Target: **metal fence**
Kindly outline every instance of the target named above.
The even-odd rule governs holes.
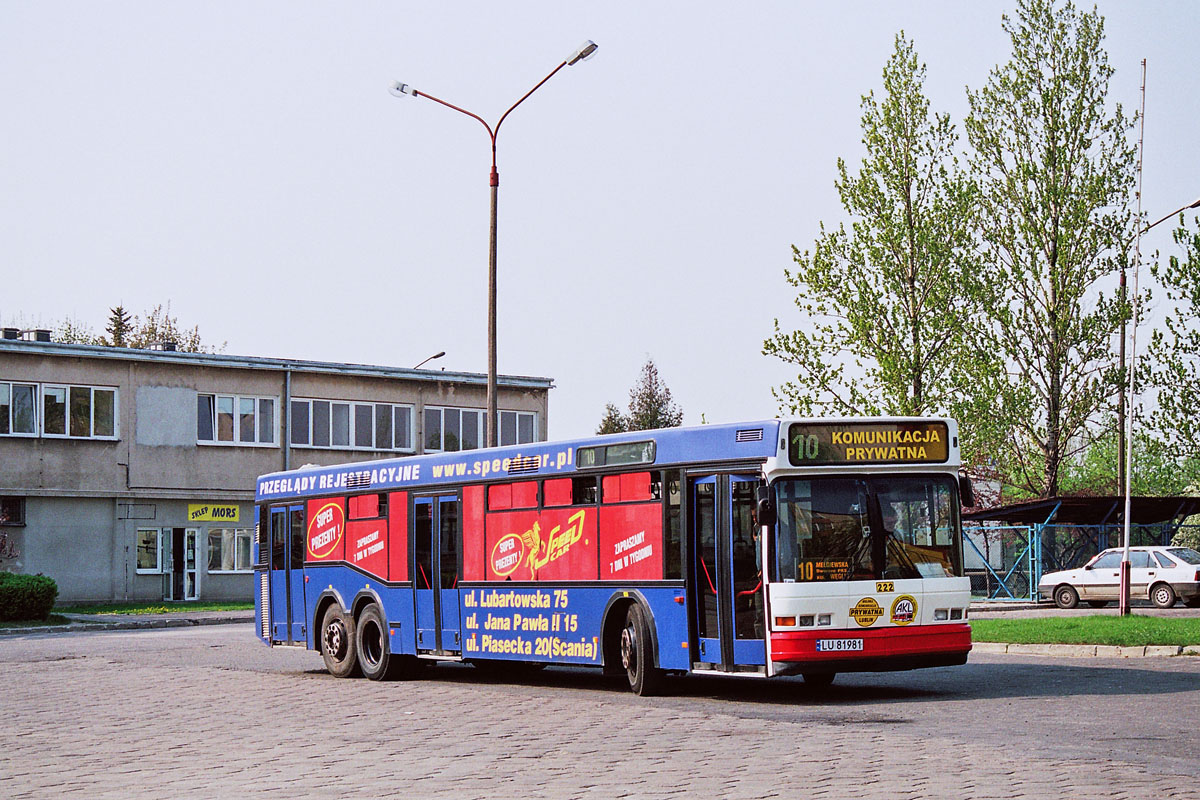
[[[971,577],[973,595],[993,600],[1029,601],[1036,599],[1037,586],[1043,574],[1078,567],[1102,550],[1123,545],[1124,528],[1119,524],[1091,525],[1065,524],[1019,526],[975,525],[964,526],[966,574]],[[1132,546],[1171,545],[1200,538],[1200,526],[1169,523],[1148,525],[1132,525],[1130,533]]]

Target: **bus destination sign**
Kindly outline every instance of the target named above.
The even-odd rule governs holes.
[[[790,463],[795,466],[942,463],[949,458],[949,435],[947,423],[939,421],[917,422],[848,422],[839,423],[793,423],[788,430],[788,454]]]

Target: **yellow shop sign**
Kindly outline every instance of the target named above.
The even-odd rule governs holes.
[[[188,522],[239,522],[239,506],[235,504],[188,504]]]

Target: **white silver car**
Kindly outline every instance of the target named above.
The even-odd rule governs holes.
[[[1160,608],[1170,608],[1179,598],[1189,607],[1200,607],[1200,552],[1187,547],[1136,547],[1130,549],[1130,597],[1148,599]],[[1038,585],[1041,600],[1052,600],[1061,608],[1075,608],[1081,599],[1096,608],[1119,599],[1122,547],[1103,551],[1080,568],[1044,574]]]

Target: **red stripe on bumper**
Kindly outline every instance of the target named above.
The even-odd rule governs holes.
[[[885,628],[874,630],[839,630],[771,632],[771,658],[776,662],[799,661],[843,661],[850,659],[945,653],[967,653],[971,648],[970,624],[951,624]],[[863,639],[863,651],[816,651],[816,640],[821,639]]]

